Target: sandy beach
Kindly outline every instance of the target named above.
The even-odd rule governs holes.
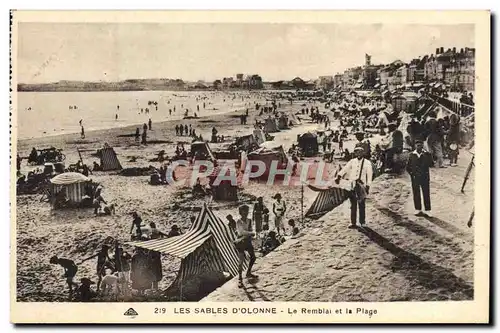
[[[257,259],[256,270],[260,280],[244,289],[237,289],[235,281],[230,281],[205,299],[223,301],[265,300],[280,301],[387,301],[406,300],[471,299],[473,295],[473,234],[463,217],[469,215],[473,206],[473,178],[468,181],[466,195],[458,192],[471,155],[464,151],[456,168],[433,170],[431,189],[435,206],[433,220],[411,216],[411,188],[407,175],[394,178],[383,176],[376,179],[367,204],[368,225],[374,231],[370,234],[348,229],[348,202],[339,207],[318,221],[305,220],[298,238],[288,241],[266,257]],[[189,227],[189,217],[197,214],[205,200],[191,198],[190,188],[148,185],[149,176],[125,177],[113,172],[96,172],[89,177],[102,185],[104,199],[117,205],[116,216],[94,217],[92,209],[54,211],[47,202],[40,202],[40,195],[17,195],[17,301],[55,301],[67,299],[67,291],[60,267],[49,264],[49,257],[57,255],[77,261],[95,253],[108,236],[123,242],[130,241],[131,211],[138,211],[146,223],[155,222],[160,230],[167,232],[174,223],[186,231]],[[159,167],[159,162],[150,162],[161,149],[172,157],[177,142],[188,139],[175,136],[175,124],[190,124],[206,139],[210,138],[211,128],[215,127],[227,138],[225,143],[209,144],[214,151],[234,142],[235,137],[252,133],[255,120],[259,113],[250,106],[248,124],[241,126],[239,116],[245,109],[232,109],[196,119],[153,122],[153,130],[148,132],[148,141],[159,142],[145,146],[135,143],[134,138],[118,137],[134,133],[137,126],[131,126],[87,132],[84,140],[77,133],[18,141],[18,152],[25,157],[32,147],[41,148],[51,146],[63,149],[67,165],[78,161],[77,147],[81,151],[84,162],[89,165],[99,160],[91,155],[106,142],[114,148],[123,167]],[[275,192],[281,192],[290,207],[286,218],[300,219],[301,187],[288,187],[277,184],[270,186],[257,182],[251,182],[239,192],[239,203],[212,203],[212,210],[223,219],[228,214],[237,215],[237,204],[253,202],[260,195],[269,206]],[[275,141],[283,144],[285,151],[296,140],[297,134],[321,128],[319,124],[303,121],[301,125],[275,134]],[[179,268],[180,260],[162,254],[163,278],[159,286],[163,291],[172,283]],[[95,262],[91,260],[79,266],[77,278],[85,277],[96,279]],[[292,106],[286,101],[279,101],[286,112],[297,112],[306,101],[295,101]],[[317,194],[306,188],[304,195],[304,212],[310,205]],[[22,173],[32,169],[23,160]],[[261,97],[247,101],[266,104]],[[345,142],[344,147],[351,147],[354,142]],[[389,287],[378,288],[380,282]],[[136,157],[136,162],[130,162],[130,157]]]

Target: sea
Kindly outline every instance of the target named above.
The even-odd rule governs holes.
[[[167,91],[116,91],[112,92],[18,92],[17,103],[17,112],[12,113],[17,116],[17,135],[19,139],[37,138],[72,133],[80,133],[81,129],[80,122],[86,131],[122,127],[133,125],[142,125],[150,119],[154,122],[183,119],[187,108],[189,117],[195,114],[200,117],[236,111],[254,107],[255,95],[244,91],[233,92]],[[172,115],[168,114],[171,108]]]

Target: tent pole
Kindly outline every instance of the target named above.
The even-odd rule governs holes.
[[[303,226],[304,222],[304,215],[303,211],[304,203],[304,185],[302,182],[301,187],[301,223]]]

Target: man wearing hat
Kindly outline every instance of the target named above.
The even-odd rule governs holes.
[[[347,179],[352,182],[352,188],[349,194],[349,198],[351,205],[351,225],[348,227],[352,229],[356,228],[357,212],[357,207],[359,207],[359,221],[361,226],[365,226],[365,205],[366,195],[368,195],[373,176],[373,171],[371,162],[363,157],[365,152],[362,143],[357,143],[354,149],[354,153],[356,157],[352,159],[341,169],[337,175],[336,183],[338,183],[343,176],[347,176]]]
[[[423,149],[424,141],[420,137],[415,140],[416,149],[410,153],[408,163],[406,168],[411,177],[413,197],[415,210],[415,215],[420,216],[426,215],[431,218],[430,182],[430,175],[429,171],[432,164],[432,158],[431,154]],[[420,190],[422,190],[423,199],[424,203],[425,213],[422,212]]]
[[[364,151],[364,156],[362,157],[369,159],[371,158],[371,147],[370,143],[368,139],[365,140],[365,132],[361,131],[357,131],[355,134],[356,140],[357,138],[358,143],[362,144]]]

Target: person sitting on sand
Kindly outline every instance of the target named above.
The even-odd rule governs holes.
[[[69,259],[61,258],[56,257],[58,256],[52,256],[50,259],[50,263],[53,264],[57,264],[63,267],[64,271],[64,273],[63,277],[65,277],[69,289],[70,295],[73,293],[73,286],[78,287],[78,284],[73,281],[74,277],[75,277],[78,270],[78,268],[74,261]]]
[[[97,296],[97,294],[91,287],[92,284],[96,283],[87,278],[81,278],[80,281],[81,285],[77,288],[75,298],[77,301],[84,302],[88,302],[90,301]]]
[[[166,237],[168,237],[168,234],[166,234],[157,229],[156,224],[153,222],[151,222],[150,225],[150,231],[151,235],[150,238],[152,239],[156,239]]]
[[[263,242],[263,244],[261,250],[262,255],[266,255],[277,248],[277,247],[281,245],[281,242],[277,239],[277,235],[275,231],[269,231]]]
[[[202,196],[206,195],[206,191],[205,190],[201,184],[200,178],[197,178],[195,185],[193,186],[192,193],[193,197],[196,196],[200,195]]]
[[[171,229],[167,236],[168,238],[173,237],[180,236],[181,234],[181,233],[178,226],[175,224],[173,225],[172,225]]]
[[[95,171],[102,171],[102,169],[100,165],[95,161],[93,162],[93,166],[92,170]]]
[[[294,219],[290,219],[288,223],[288,224],[292,229],[292,236],[294,236],[298,234],[299,232],[299,228],[296,226],[295,221]]]
[[[101,250],[96,254],[82,260],[79,264],[81,264],[88,260],[95,258],[97,258],[96,272],[97,272],[98,279],[97,286],[97,291],[99,291],[100,286],[102,278],[105,274],[105,269],[110,268],[114,272],[114,268],[111,260],[108,253],[109,249],[108,245],[104,244],[103,246],[102,244]]]
[[[99,286],[98,285],[98,290],[101,289],[101,295],[106,296],[111,295],[116,297],[120,292],[119,281],[117,274],[114,274],[108,270],[106,270],[105,274],[102,279]]]

